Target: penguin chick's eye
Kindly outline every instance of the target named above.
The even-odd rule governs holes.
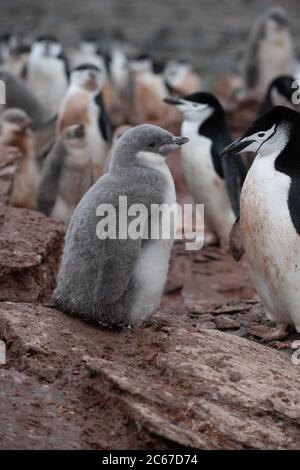
[[[150,142],[152,143],[149,143],[149,147],[152,148],[154,148],[156,144],[154,142]]]
[[[263,137],[265,136],[265,133],[261,132],[262,133],[258,133],[258,137],[262,138]]]

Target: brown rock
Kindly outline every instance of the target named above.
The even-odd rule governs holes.
[[[55,285],[55,279],[65,231],[64,224],[56,222],[37,212],[5,206],[0,206],[0,301],[6,300],[16,302],[22,301],[41,302],[48,300]]]
[[[239,321],[227,315],[220,315],[216,317],[215,321],[217,329],[224,330],[233,329],[237,329],[241,326]]]
[[[181,324],[172,320],[168,321],[168,335],[154,327],[164,315],[160,312],[152,317],[153,324],[132,332],[118,333],[99,329],[52,309],[30,304],[1,303],[0,308],[0,337],[6,342],[8,350],[8,364],[1,370],[0,412],[3,420],[0,429],[0,448],[60,448],[133,449],[247,449],[298,449],[300,444],[300,381],[299,368],[293,364],[289,355],[241,338],[210,330],[198,331],[188,324]],[[60,374],[51,374],[51,383],[41,383],[39,378],[45,369],[60,370]]]
[[[14,370],[0,370],[0,379],[1,383],[0,394],[0,412],[1,418],[0,449],[30,449],[34,450],[41,449],[52,449],[56,448],[67,449],[80,449],[80,430],[74,422],[71,430],[68,420],[69,410],[67,405],[63,413],[61,397],[57,389],[47,384],[38,384],[35,379],[27,376]],[[57,432],[53,432],[55,426]]]

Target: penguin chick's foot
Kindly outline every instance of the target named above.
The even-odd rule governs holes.
[[[282,340],[286,338],[288,336],[289,332],[289,325],[284,323],[278,323],[276,327],[273,330],[273,331],[262,336],[262,340],[265,342],[269,342],[277,340]]]

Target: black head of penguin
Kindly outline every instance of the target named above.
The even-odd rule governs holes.
[[[294,106],[292,99],[295,92],[295,86],[293,87],[294,83],[296,83],[296,79],[294,77],[287,75],[283,75],[277,77],[271,82],[269,86],[266,94],[261,106],[258,115],[262,114],[266,111],[273,106],[280,105],[284,105],[292,107]]]
[[[184,120],[199,123],[198,134],[205,137],[211,141],[211,153],[214,167],[217,174],[224,179],[224,169],[221,157],[221,153],[224,147],[228,145],[232,140],[230,135],[224,110],[217,98],[213,94],[205,92],[198,92],[178,98],[169,97],[164,99],[164,101],[177,107],[178,110],[184,114]],[[239,170],[242,180],[244,171],[242,161],[238,161],[237,166],[241,167]]]
[[[101,68],[91,63],[84,63],[73,69],[71,77],[71,81],[76,83],[90,91],[97,91],[101,92],[105,81],[106,76],[104,68]]]
[[[286,107],[280,106],[274,106],[266,112],[258,117],[251,127],[247,131],[243,136],[224,149],[223,155],[233,156],[244,151],[250,151],[264,155],[273,152],[279,152],[275,162],[275,169],[291,176],[296,176],[300,179],[300,160],[299,156],[300,144],[300,113]]]
[[[274,7],[271,11],[270,9],[270,13],[268,18],[272,20],[280,27],[287,27],[289,24],[288,15],[287,17],[286,11],[282,8],[278,7]]]
[[[41,35],[34,40],[34,43],[39,44],[43,47],[43,52],[45,56],[49,56],[53,57],[60,58],[61,54],[62,54],[63,50],[62,44],[60,42],[55,36],[51,35]]]
[[[274,167],[277,172],[285,173],[290,179],[290,184],[287,195],[288,209],[296,231],[300,236],[300,160],[299,156],[300,144],[300,113],[288,108],[280,106],[274,106],[258,118],[241,139],[239,139],[224,149],[223,155],[235,155],[245,150],[253,151],[260,154],[260,158],[267,158],[273,155],[277,155],[274,163]],[[274,185],[276,181],[274,177]]]
[[[65,76],[69,79],[70,75],[70,68],[68,59],[65,54],[63,46],[56,36],[49,34],[45,35],[41,35],[37,37],[34,41],[32,51],[35,44],[39,44],[39,53],[46,57],[50,58],[54,58],[62,61],[64,65]],[[27,74],[27,70],[24,70],[23,77],[24,79]]]
[[[100,71],[99,67],[91,63],[85,63],[81,64],[74,69],[75,71],[88,70],[96,72],[100,72]]]
[[[198,92],[177,98],[168,97],[164,99],[164,101],[177,107],[183,114],[185,116],[191,115],[194,121],[199,121],[199,130],[198,128],[199,135],[203,135],[211,140],[219,146],[231,142],[229,131],[224,110],[218,99],[213,94],[206,92]]]

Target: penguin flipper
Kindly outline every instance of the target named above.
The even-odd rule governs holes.
[[[57,197],[59,181],[59,176],[60,176],[66,154],[66,151],[63,145],[60,143],[57,145],[55,145],[46,158],[42,171],[41,178],[38,186],[37,193],[37,204],[38,210],[48,216],[49,216],[54,206]]]
[[[102,93],[99,93],[95,98],[95,100],[99,108],[99,126],[101,133],[103,137],[106,142],[111,142],[112,140],[112,129],[111,125],[110,120],[106,111],[102,95]]]
[[[102,302],[105,304],[112,304],[117,302],[122,296],[126,290],[130,281],[136,263],[141,252],[142,239],[135,240],[131,239],[122,240],[116,239],[105,239],[104,246],[101,252],[101,257],[99,260],[99,266],[98,273],[93,293],[94,299],[98,302]]]
[[[292,180],[289,192],[288,200],[288,204],[291,217],[294,226],[299,236],[300,234],[300,197],[299,184],[300,182],[298,178],[292,178]]]
[[[229,245],[230,251],[235,261],[239,262],[244,253],[244,247],[241,233],[240,224],[240,218],[238,217],[232,227],[230,234],[229,241]]]
[[[240,194],[247,172],[243,162],[238,158],[222,157],[222,165],[224,176],[225,181],[230,202],[234,213],[237,218],[239,216]]]

